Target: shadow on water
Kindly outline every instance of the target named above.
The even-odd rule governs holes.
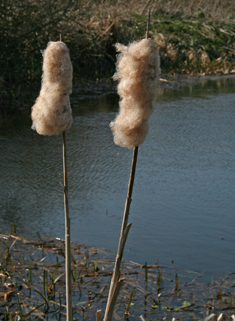
[[[234,200],[235,186],[234,162],[235,158],[234,149],[235,142],[234,131],[235,114],[234,107],[235,98],[234,91],[235,79],[230,77],[216,79],[184,80],[170,88],[168,83],[160,90],[150,122],[150,130],[145,142],[140,148],[130,219],[133,223],[127,244],[125,258],[143,263],[147,261],[170,265],[177,265],[183,268],[205,271],[205,277],[218,276],[234,269],[235,259],[232,255],[235,249],[235,237],[233,232],[235,204]],[[118,97],[115,93],[96,98],[72,99],[73,114],[74,118],[73,125],[67,134],[69,183],[69,194],[72,235],[72,240],[87,244],[106,248],[114,253],[117,245],[130,170],[132,151],[114,145],[109,123],[114,119],[118,108]],[[43,137],[31,130],[30,109],[21,111],[19,115],[3,117],[0,124],[0,222],[1,230],[9,230],[15,222],[18,233],[28,236],[35,236],[37,232],[64,238],[63,193],[60,183],[62,179],[62,140],[61,136]]]

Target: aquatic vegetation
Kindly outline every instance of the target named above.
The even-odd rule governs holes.
[[[211,319],[215,316],[214,320],[228,320],[235,312],[233,304],[235,274],[230,274],[212,284],[204,284],[201,280],[202,275],[192,271],[183,270],[172,267],[163,267],[158,264],[144,265],[132,262],[123,262],[123,269],[122,273],[125,277],[125,281],[119,295],[114,312],[114,317],[122,319],[128,317],[139,320],[141,315],[145,317],[140,320],[163,320],[177,318],[183,321]],[[43,236],[36,238],[25,238],[14,234],[10,235],[0,234],[0,251],[6,248],[3,243],[10,244],[11,252],[11,263],[7,262],[5,257],[1,260],[0,269],[0,320],[11,320],[63,320],[66,315],[66,298],[65,291],[66,283],[64,271],[65,267],[65,253],[64,240]],[[93,320],[97,308],[104,308],[108,293],[108,287],[115,257],[110,252],[76,243],[71,243],[71,252],[74,258],[74,278],[72,284],[72,290],[74,302],[73,308],[75,320]],[[181,279],[180,293],[175,291],[175,277],[176,273]],[[158,291],[159,275],[159,270],[161,274],[161,287]],[[94,264],[99,265],[99,270],[94,272]],[[147,278],[148,289],[146,289],[146,267],[148,271]],[[86,262],[88,252],[90,260]]]

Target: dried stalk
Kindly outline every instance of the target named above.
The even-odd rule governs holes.
[[[68,193],[67,172],[66,149],[66,137],[65,130],[62,134],[63,140],[63,162],[64,184],[64,202],[65,224],[65,251],[66,263],[65,267],[66,279],[66,299],[67,317],[67,321],[72,321],[73,319],[72,304],[72,288],[71,267],[71,259],[70,238],[70,220],[69,216],[68,197]]]
[[[146,35],[146,39],[150,38],[149,37],[149,29],[150,21],[151,7],[149,7],[148,14],[147,24]]]
[[[128,189],[122,225],[117,255],[116,258],[115,265],[111,282],[110,287],[108,299],[105,312],[104,321],[108,321],[112,320],[112,316],[113,310],[115,305],[113,304],[116,300],[122,284],[123,282],[123,278],[120,284],[120,277],[121,271],[120,273],[121,262],[127,237],[131,226],[131,224],[128,224],[128,220],[130,207],[135,175],[138,151],[138,146],[133,149],[133,154],[131,170]]]
[[[97,309],[96,316],[96,321],[102,321],[102,311],[100,308],[98,311]]]
[[[130,228],[132,224],[128,224],[129,212],[132,199],[132,194],[134,182],[136,166],[138,153],[138,146],[133,148],[133,153],[131,170],[129,182],[127,195],[123,217],[122,226],[119,241],[118,249],[114,268],[110,286],[108,298],[105,312],[104,321],[111,321],[113,312],[117,298],[121,288],[121,286],[125,279],[120,279],[121,273],[121,263],[123,255],[125,245]],[[147,24],[146,36],[147,40],[149,36],[150,11],[150,7],[149,10]]]

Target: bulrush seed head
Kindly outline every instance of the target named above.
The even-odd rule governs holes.
[[[159,86],[160,62],[159,54],[156,45],[149,39],[144,39],[138,42],[134,42],[127,46],[116,44],[117,51],[120,52],[117,59],[117,70],[113,77],[114,79],[119,81],[118,87],[117,89],[120,96],[119,112],[114,121],[110,123],[110,126],[114,136],[114,143],[122,147],[133,148],[138,146],[143,143],[148,132],[148,120],[153,110],[153,101],[157,94]]]
[[[49,42],[47,47],[43,54],[43,68],[42,85],[40,93],[32,109],[31,116],[33,123],[31,128],[36,130],[38,134],[47,135],[59,134],[71,127],[72,121],[72,114],[69,97],[72,91],[72,66],[67,46],[63,42],[59,41],[60,42]]]

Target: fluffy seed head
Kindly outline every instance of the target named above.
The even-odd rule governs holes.
[[[40,93],[32,109],[31,116],[33,122],[32,129],[35,129],[40,135],[49,135],[58,134],[71,127],[72,121],[72,112],[70,104],[69,97],[72,91],[72,66],[67,46],[63,42],[59,41],[60,42],[49,42],[47,47],[43,54],[43,68],[42,85]]]
[[[132,148],[137,146],[143,143],[148,131],[148,119],[152,112],[153,108],[153,101],[156,97],[159,85],[160,63],[160,59],[157,48],[153,42],[149,39],[144,39],[138,42],[134,42],[127,46],[116,44],[117,51],[120,52],[117,59],[117,70],[113,77],[114,79],[119,81],[118,87],[117,89],[120,96],[119,112],[115,120],[109,124],[114,135],[114,142],[118,145],[123,147]]]

